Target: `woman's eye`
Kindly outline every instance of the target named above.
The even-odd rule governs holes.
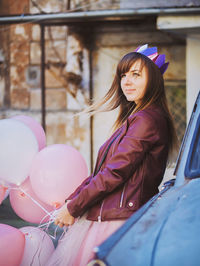
[[[139,76],[139,73],[133,73],[133,76]]]
[[[125,77],[126,75],[125,74],[121,74],[121,78]]]

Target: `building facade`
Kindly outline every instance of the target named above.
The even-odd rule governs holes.
[[[19,1],[3,0],[0,4],[0,119],[12,117],[16,115],[27,115],[32,117],[42,124],[46,131],[47,145],[62,143],[71,145],[80,151],[87,163],[89,172],[93,169],[98,149],[111,133],[111,129],[117,112],[101,113],[92,118],[83,115],[77,116],[80,111],[87,107],[91,99],[99,99],[106,93],[110,86],[115,73],[115,69],[119,60],[124,54],[132,51],[139,45],[147,43],[151,46],[158,46],[159,53],[165,53],[170,65],[164,76],[169,106],[175,121],[178,136],[181,141],[197,94],[199,90],[200,78],[199,72],[200,68],[200,1],[195,0],[191,1],[183,0],[155,1],[104,0],[100,1],[86,0],[64,0],[60,1],[34,0],[23,0]],[[9,213],[5,211],[5,216],[0,219],[9,219]],[[31,19],[26,18],[28,13]]]

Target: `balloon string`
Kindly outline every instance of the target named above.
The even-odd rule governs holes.
[[[52,236],[48,231],[47,233],[50,224],[54,222],[55,218],[55,216],[58,210],[55,210],[51,212],[49,212],[38,202],[33,198],[24,190],[20,187],[16,188],[17,187],[12,187],[9,189],[12,189],[19,190],[27,196],[38,206],[44,211],[47,215],[45,215],[42,219],[40,223],[37,227],[45,231],[52,239],[56,239],[57,237],[57,232],[58,226],[55,228],[54,233]],[[47,216],[51,217],[50,218],[48,222],[42,224],[42,222]],[[66,232],[66,228],[65,228],[63,233],[62,234],[59,238],[62,239]],[[43,227],[45,228],[42,228]]]
[[[67,227],[64,227],[63,230],[62,234],[59,237],[59,239],[57,235],[57,231],[59,227],[60,226],[56,226],[56,227],[53,232],[53,235],[49,232],[48,231],[50,224],[54,222],[53,220],[52,222],[51,218],[47,223],[45,223],[38,225],[38,228],[46,232],[49,236],[51,238],[55,240],[57,239],[57,237],[60,242],[61,240],[65,234],[67,229]]]
[[[52,218],[53,218],[53,217],[50,212],[49,212],[39,203],[33,198],[24,190],[20,187],[15,189],[18,189],[31,199],[34,203],[42,209],[46,214]]]
[[[58,211],[59,210],[54,210],[53,212],[52,210],[50,217],[51,215],[51,217],[48,222],[44,223],[41,222],[47,217],[47,215],[43,217],[40,223],[37,227],[40,229],[41,229],[46,232],[49,236],[50,237],[55,240],[57,239],[57,230],[59,226],[57,225],[53,233],[53,235],[48,232],[49,227],[52,222],[53,224],[55,219],[56,214]],[[65,235],[66,231],[66,227],[62,229],[64,230],[63,232],[59,238],[59,242],[61,238]]]
[[[70,227],[65,227],[64,226],[63,231],[59,239],[59,243],[60,242],[64,241],[64,237],[66,233],[69,228]]]

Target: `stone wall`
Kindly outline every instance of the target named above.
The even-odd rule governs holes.
[[[82,54],[82,61],[87,60],[87,51],[82,47],[80,42],[76,36],[68,35],[66,26],[58,27],[45,27],[45,84],[46,90],[45,94],[46,102],[46,130],[47,144],[64,143],[72,145],[82,153],[90,167],[90,132],[89,133],[90,124],[89,120],[84,122],[74,116],[76,112],[81,110],[86,105],[89,93],[88,80],[88,73],[87,64],[82,63],[82,70],[79,66],[78,55]],[[26,113],[34,117],[41,122],[41,104],[40,67],[41,59],[40,36],[40,29],[38,25],[18,25],[12,29],[12,40],[10,53],[11,57],[11,72],[10,76],[11,104],[11,109],[15,109],[15,113],[20,113],[26,111]]]
[[[81,119],[74,114],[81,111],[87,105],[89,97],[89,76],[88,49],[84,47],[83,43],[77,34],[70,33],[67,26],[45,27],[45,84],[46,90],[45,94],[46,116],[46,129],[47,145],[59,143],[63,143],[71,145],[79,150],[84,157],[90,170],[90,119]],[[42,122],[41,89],[41,61],[40,26],[28,23],[0,27],[0,41],[1,39],[0,52],[0,118],[8,118],[17,115],[27,115],[33,117],[40,123]],[[41,1],[42,7],[39,0],[35,6],[34,1],[30,1],[30,11],[32,12],[36,9],[46,8],[46,10],[55,11],[56,6],[60,12],[64,5],[64,1],[57,2]],[[24,11],[21,4],[18,10],[15,9],[16,13]],[[24,1],[23,4],[26,5],[28,1]],[[1,31],[5,29],[6,34]]]
[[[80,151],[86,160],[89,170],[91,162],[91,141],[93,141],[92,152],[94,162],[99,147],[111,132],[111,128],[116,115],[116,111],[109,114],[100,114],[93,119],[93,129],[90,119],[74,116],[87,105],[91,94],[97,99],[103,96],[110,87],[118,60],[126,53],[134,50],[138,45],[146,43],[158,46],[160,53],[166,53],[167,58],[171,62],[165,77],[166,85],[170,93],[178,88],[185,91],[185,43],[182,37],[159,31],[156,28],[155,18],[147,17],[143,19],[139,19],[128,22],[117,21],[114,23],[88,24],[71,27],[64,26],[46,26],[45,31],[45,71],[46,103],[46,128],[47,144],[64,143],[72,145]],[[5,32],[0,31],[0,55],[0,118],[10,117],[19,114],[30,115],[41,123],[41,85],[40,81],[41,75],[41,65],[40,26],[27,23],[15,25],[5,26]],[[28,8],[30,13],[53,12],[65,12],[69,6],[69,1],[22,0],[18,8],[14,5],[15,9],[11,11],[7,4],[7,12],[23,13]],[[127,1],[84,1],[72,0],[70,8],[75,9],[80,7],[101,9],[108,8],[111,3],[113,8],[119,8],[119,4]],[[92,77],[90,81],[90,62],[92,58]],[[176,109],[174,103],[171,103],[172,112]],[[185,101],[184,95],[180,98]],[[169,97],[174,97],[172,92]],[[94,133],[91,139],[92,129]]]
[[[127,25],[122,23],[108,26],[99,26],[95,32],[95,48],[93,52],[93,88],[94,98],[98,99],[102,97],[110,87],[114,76],[116,67],[118,62],[123,55],[134,50],[139,45],[147,43],[151,46],[157,46],[159,53],[162,53],[166,54],[166,60],[170,62],[169,67],[164,76],[165,80],[166,90],[169,102],[170,109],[176,121],[176,127],[178,131],[178,135],[181,142],[185,129],[186,123],[185,112],[186,114],[185,93],[186,80],[185,57],[185,42],[182,38],[175,35],[157,31],[153,20],[149,20],[148,23],[143,21]],[[93,155],[95,160],[99,147],[112,132],[112,126],[116,117],[116,111],[113,111],[108,114],[99,114],[94,118],[93,141]]]

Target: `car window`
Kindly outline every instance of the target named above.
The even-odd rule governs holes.
[[[185,168],[185,177],[190,178],[196,178],[200,177],[200,116],[199,116],[197,121],[196,126],[192,140],[188,156]]]

